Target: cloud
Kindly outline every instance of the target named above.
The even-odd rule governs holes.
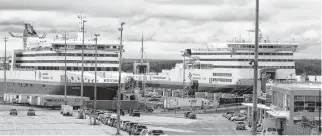
[[[23,29],[23,23],[32,23],[37,33],[56,33],[77,32],[79,29],[77,14],[82,13],[87,17],[85,27],[87,32],[88,38],[92,38],[92,34],[97,33],[101,34],[100,38],[107,41],[112,40],[117,40],[121,34],[118,30],[122,21],[126,22],[123,35],[124,41],[128,43],[126,49],[131,51],[126,53],[128,57],[136,57],[139,51],[141,43],[141,33],[144,32],[144,43],[150,56],[158,58],[163,57],[171,59],[175,57],[180,58],[180,50],[188,47],[195,48],[204,47],[207,43],[218,42],[224,42],[231,39],[241,37],[251,41],[254,37],[245,31],[253,27],[255,11],[255,1],[251,0],[120,0],[111,2],[104,0],[97,0],[93,1],[87,0],[60,0],[52,1],[48,5],[48,1],[40,0],[17,1],[11,0],[0,0],[0,25],[1,37],[8,36],[8,31],[12,32],[21,33]],[[260,0],[260,18],[261,22],[260,27],[265,37],[267,36],[273,41],[289,41],[293,38],[300,43],[300,50],[306,53],[312,50],[315,54],[310,56],[319,56],[321,47],[321,11],[320,0]],[[20,47],[21,41],[15,43],[14,48]],[[300,57],[304,57],[303,53]]]
[[[252,1],[248,0],[240,0],[236,1],[228,0],[146,0],[149,2],[158,4],[162,4],[177,5],[245,5]]]

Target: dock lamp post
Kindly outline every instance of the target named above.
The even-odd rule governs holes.
[[[252,120],[252,135],[256,135],[257,125],[257,102],[258,104],[257,95],[257,91],[258,73],[258,51],[259,33],[259,27],[258,29],[259,23],[259,0],[256,0],[256,4],[255,21],[255,44],[254,61],[254,77],[253,94],[253,99]]]
[[[6,76],[7,64],[6,60],[7,62],[7,56],[6,51],[7,53],[6,46],[8,39],[7,37],[4,38],[5,46],[4,61],[4,85],[5,83],[4,93],[7,94],[7,87]]]
[[[101,35],[99,34],[94,34],[95,38],[95,76],[94,81],[95,79],[94,86],[94,112],[96,115],[97,106],[96,108],[97,93],[97,50],[98,48],[97,43],[98,39],[97,37]],[[94,118],[94,125],[95,125],[99,124],[96,122],[96,118]]]
[[[64,104],[67,105],[67,72],[66,59],[67,53],[66,55],[67,41],[67,36],[68,35],[64,34],[64,39],[65,43],[64,48],[64,64],[65,68],[64,69]]]
[[[184,51],[180,51],[182,52],[183,60],[183,79],[182,86],[183,88],[182,97],[184,97],[185,89],[185,64],[186,64],[185,60],[186,52]]]
[[[123,22],[121,22],[121,26],[118,30],[120,31],[120,40],[119,55],[119,75],[118,88],[117,97],[118,95],[117,106],[117,131],[116,135],[120,135],[120,107],[121,91],[121,70],[122,58],[123,46],[122,42],[123,30],[123,25],[125,25],[125,23]]]
[[[85,35],[84,37],[85,33],[84,35],[85,31],[85,22],[88,22],[84,19],[86,18],[82,16],[78,16],[78,17],[82,22],[81,21],[82,25],[81,29],[82,33],[82,60],[81,75],[81,107],[79,119],[83,119],[85,118],[84,115],[84,101],[83,97],[84,83],[84,76],[83,78],[84,72],[84,47],[85,49],[84,41]]]

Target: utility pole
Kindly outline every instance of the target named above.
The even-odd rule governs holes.
[[[146,87],[145,89],[146,85],[146,77],[147,67],[145,67],[144,70],[144,75],[142,83],[142,87],[144,92],[144,95],[146,95]],[[141,66],[143,66],[144,61],[143,52],[144,54],[144,50],[143,46],[144,48],[143,43],[144,40],[143,35],[143,31],[142,34],[142,39],[141,44],[142,42],[141,49]],[[145,112],[147,112],[147,106],[146,101],[144,98],[145,106]]]
[[[123,46],[122,42],[123,30],[123,25],[125,25],[124,21],[123,23],[122,21],[121,26],[118,30],[120,31],[120,40],[119,55],[119,78],[118,87],[118,91],[117,96],[118,94],[117,109],[117,131],[116,135],[120,135],[120,107],[121,91],[121,68],[122,58]]]
[[[4,93],[8,94],[7,93],[7,86],[6,77],[7,63],[6,62],[7,58],[6,51],[7,53],[6,48],[6,46],[8,39],[7,37],[4,38],[5,46],[4,61],[4,77],[5,89]]]
[[[252,131],[252,135],[256,135],[257,125],[257,92],[258,74],[258,46],[259,38],[258,40],[259,26],[259,22],[258,18],[259,14],[259,0],[256,0],[256,6],[255,21],[256,19],[255,26],[255,49],[254,56],[255,54],[254,61],[254,78],[253,95],[253,108]]]
[[[183,94],[184,96],[185,88],[185,50],[183,53],[183,81],[182,86],[183,84],[183,90],[182,97],[184,97]]]
[[[141,66],[143,66],[144,61],[143,52],[144,54],[143,41],[143,31],[142,33],[141,48]],[[143,72],[144,75],[142,83],[142,87],[144,92],[144,94],[146,94],[145,87],[145,82],[146,70],[148,69],[145,68],[143,69],[144,71],[143,70],[144,74]]]
[[[64,61],[64,67],[65,65],[64,74],[64,103],[66,106],[67,102],[67,69],[66,62],[67,58],[66,60],[67,53],[66,55],[67,41],[67,36],[65,33],[64,35],[65,44],[64,51],[65,56]]]
[[[83,78],[84,72],[84,47],[85,49],[84,41],[85,25],[84,25],[86,21],[87,23],[87,21],[83,19],[86,17],[80,16],[77,17],[82,21],[82,29],[81,27],[82,35],[82,60],[81,75],[81,103],[82,111],[81,109],[82,114],[81,112],[82,116],[81,119],[83,119],[83,109],[84,107],[83,108],[84,104],[83,94],[84,86],[84,76]]]
[[[318,96],[320,105],[319,110],[319,129],[318,130],[320,134],[321,132],[321,106],[322,108],[321,103],[321,90],[319,90],[319,98]]]
[[[97,93],[97,47],[98,49],[97,44],[98,39],[97,37],[101,35],[99,34],[94,34],[95,38],[95,77],[94,81],[95,79],[94,86],[94,112],[96,115],[96,110],[97,106],[96,108]],[[97,125],[96,119],[94,117],[94,125]]]

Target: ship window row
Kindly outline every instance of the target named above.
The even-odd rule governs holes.
[[[283,46],[279,45],[281,46],[271,45],[260,45],[257,47],[262,48],[293,48],[293,46]],[[255,48],[255,45],[236,45],[230,44],[229,47],[236,48]]]
[[[200,61],[251,61],[254,59],[200,59]],[[263,62],[292,62],[295,60],[291,59],[258,59],[258,61]]]
[[[225,53],[192,53],[192,55],[254,55],[254,53],[232,53],[227,52]],[[291,56],[294,54],[292,53],[258,53],[258,55],[280,55],[287,56]]]
[[[50,53],[48,54],[16,54],[16,57],[28,57],[43,56],[65,56],[65,53]],[[98,57],[118,57],[118,54],[97,54]],[[66,56],[82,56],[82,54],[80,53],[66,53]],[[86,56],[95,57],[95,54],[91,54],[87,53],[83,55]]]
[[[16,63],[65,63],[65,61],[63,60],[16,60]],[[118,61],[97,61],[97,63],[112,64],[118,64]],[[67,60],[66,63],[82,63],[82,61],[80,60]],[[84,60],[84,64],[89,63],[95,64],[95,61],[92,61]]]
[[[22,66],[16,65],[16,68],[24,69],[29,70],[64,70],[65,67],[51,66],[40,66],[36,67],[30,66]],[[118,67],[97,67],[97,71],[118,71]],[[81,67],[67,67],[67,71],[81,71]],[[84,71],[95,71],[95,67],[84,67]]]
[[[230,73],[213,73],[213,76],[218,76],[231,77],[233,75]]]
[[[117,46],[103,45],[97,45],[97,49],[100,50],[115,49],[117,49]],[[82,49],[83,45],[67,45],[67,49]],[[53,44],[54,49],[65,49],[65,44]],[[90,49],[94,50],[96,45],[84,45],[84,49]]]
[[[232,82],[232,79],[218,78],[212,78],[213,82]]]
[[[201,69],[205,69],[220,68],[246,68],[253,69],[253,66],[224,66],[223,64],[223,66],[208,64],[201,64],[200,67]],[[260,66],[257,68],[268,68],[266,67],[281,69],[293,69],[296,67],[292,66]]]

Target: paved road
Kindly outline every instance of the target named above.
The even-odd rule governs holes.
[[[62,116],[59,112],[59,110],[53,110],[38,108],[34,108],[37,116],[27,116],[26,114],[29,107],[24,106],[0,105],[0,134],[3,135],[112,135],[116,133],[116,129],[102,124],[98,126],[89,125],[89,119],[79,120],[81,119],[76,119],[77,113],[74,111],[74,116],[70,117]],[[183,118],[183,114],[173,114],[169,114],[143,115],[140,117],[121,116],[121,119],[138,122],[146,125],[151,129],[162,129],[169,135],[250,135],[251,133],[246,130],[235,130],[235,123],[226,119],[219,114],[197,114],[197,119],[194,120]],[[18,116],[10,116],[8,111],[12,108],[16,108],[18,111]],[[123,132],[121,133],[127,136],[127,133]]]
[[[198,121],[196,122],[191,123],[183,125],[167,125],[167,127],[175,128],[180,129],[187,129],[192,131],[194,132],[178,132],[169,132],[169,134],[180,135],[248,135],[252,134],[248,131],[246,130],[236,130],[235,128],[236,126],[234,122],[230,121],[223,117],[219,114],[210,114],[206,115],[197,115]]]
[[[182,114],[158,114],[156,115],[142,115],[140,118],[136,117],[128,117],[130,116],[120,117],[124,120],[126,120],[138,122],[141,124],[147,125],[148,128],[157,129],[161,129],[165,131],[168,135],[248,135],[252,134],[249,131],[245,130],[235,130],[236,126],[234,122],[230,121],[225,118],[220,114],[203,114],[197,115],[198,119],[194,120],[184,118]]]

